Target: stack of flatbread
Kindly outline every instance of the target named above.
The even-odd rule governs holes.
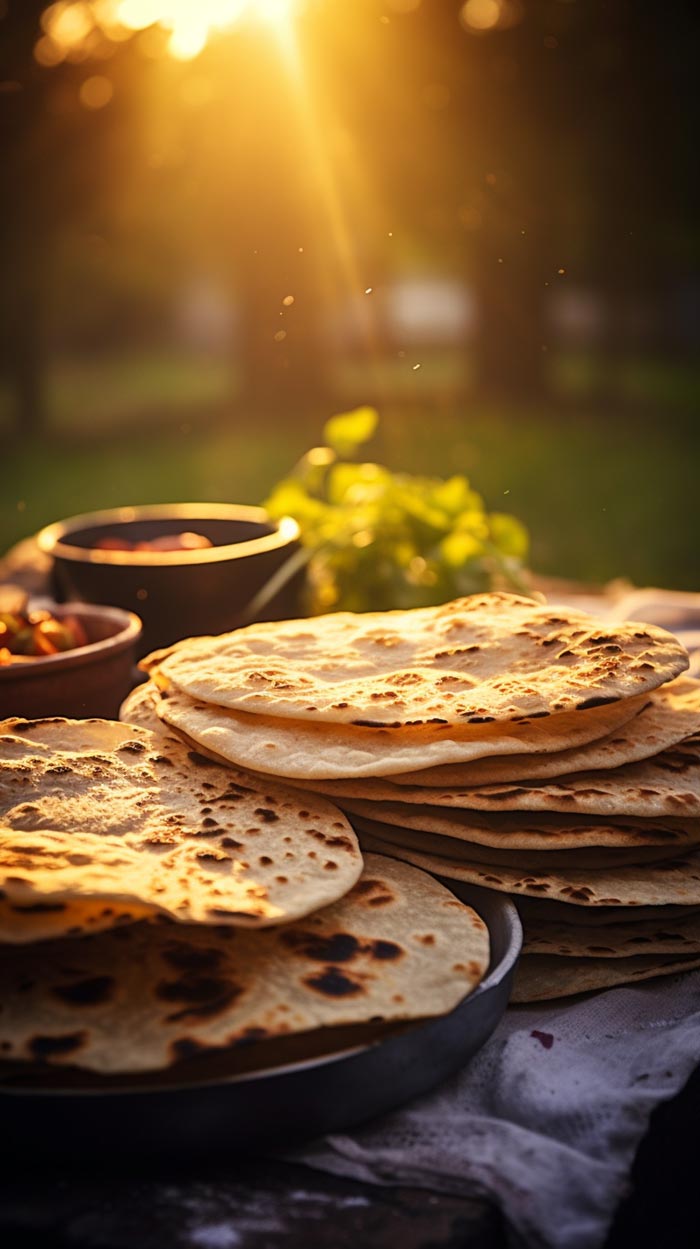
[[[583,611],[539,605],[518,596],[487,593],[434,608],[361,615],[342,613],[308,620],[256,625],[216,638],[191,639],[144,661],[150,680],[129,696],[123,717],[154,728],[159,722],[210,755],[327,794],[349,815],[363,846],[445,877],[512,893],[522,907],[526,942],[514,993],[516,1001],[537,1000],[647,978],[700,963],[700,683],[682,676],[689,658],[678,640],[662,629],[633,622],[603,625]]]
[[[432,877],[391,857],[362,856],[349,820],[327,799],[206,758],[173,734],[110,721],[53,719],[30,722],[16,719],[0,723],[0,1079],[23,1082],[52,1066],[114,1077],[197,1068],[205,1058],[226,1056],[225,1071],[238,1070],[242,1046],[246,1065],[267,1065],[290,1054],[269,1047],[296,1040],[295,1057],[337,1048],[341,1029],[380,1029],[451,1010],[482,979],[489,962],[488,930],[478,915]]]

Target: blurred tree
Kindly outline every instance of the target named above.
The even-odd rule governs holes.
[[[2,367],[12,384],[26,431],[42,420],[47,312],[57,305],[51,289],[61,286],[59,316],[80,309],[81,290],[54,278],[55,266],[73,248],[88,271],[88,236],[109,251],[112,278],[104,280],[104,335],[155,338],[191,276],[207,270],[226,284],[240,312],[237,346],[243,369],[242,411],[330,410],[334,343],[353,341],[374,399],[374,361],[392,349],[379,313],[383,288],[420,253],[424,269],[458,272],[475,293],[479,319],[475,354],[479,387],[528,398],[542,391],[549,344],[548,296],[559,281],[570,281],[602,291],[611,312],[604,343],[611,354],[670,340],[671,318],[658,316],[654,331],[642,326],[640,292],[659,309],[683,283],[689,300],[698,288],[695,163],[689,120],[694,90],[694,5],[640,7],[632,0],[569,2],[562,0],[485,0],[471,12],[509,17],[479,31],[464,20],[461,0],[425,0],[417,6],[367,0],[331,0],[309,5],[298,23],[304,72],[297,81],[268,30],[241,27],[211,44],[189,65],[141,55],[140,35],[112,50],[108,72],[118,87],[108,108],[83,108],[79,91],[94,61],[39,67],[31,54],[45,0],[9,0],[0,19],[0,98],[5,196],[0,227]],[[86,300],[82,323],[90,323],[93,308]]]
[[[44,413],[44,383],[43,318],[48,249],[48,229],[52,207],[38,176],[40,164],[46,155],[38,138],[45,110],[47,80],[32,60],[32,49],[42,0],[15,0],[6,10],[0,26],[0,150],[3,172],[3,203],[0,218],[0,264],[3,276],[0,298],[0,367],[9,381],[15,400],[15,410],[23,432],[30,435],[41,423]]]

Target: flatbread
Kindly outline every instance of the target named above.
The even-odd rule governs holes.
[[[359,1022],[414,1019],[448,1012],[480,982],[489,964],[488,928],[477,914],[430,877],[393,861],[370,857],[360,880],[342,900],[294,924],[253,933],[241,930],[141,923],[79,941],[61,941],[23,948],[0,964],[0,1051],[7,1060],[78,1066],[103,1073],[161,1070],[199,1053],[280,1036]]]
[[[700,916],[696,914],[672,920],[652,919],[622,924],[603,924],[592,929],[584,925],[530,921],[525,924],[523,951],[528,954],[546,954],[564,957],[619,958],[639,954],[700,954]]]
[[[62,897],[55,895],[38,900],[31,894],[21,900],[18,896],[0,898],[0,941],[14,944],[51,939],[66,936],[78,936],[152,917],[154,908],[134,898],[126,898],[114,888],[111,900],[109,894],[94,898]]]
[[[171,687],[166,696],[151,682],[134,690],[120,709],[121,720],[150,725],[153,713],[182,736],[223,759],[258,772],[305,782],[351,776],[382,776],[408,768],[421,769],[439,761],[461,760],[499,753],[554,750],[563,740],[590,740],[593,735],[606,733],[612,720],[630,719],[644,705],[645,696],[578,714],[573,713],[513,726],[485,726],[480,736],[474,728],[414,728],[400,735],[389,729],[375,729],[253,715],[197,701]]]
[[[564,607],[539,606],[527,598],[497,593],[471,596],[435,607],[376,613],[335,613],[309,619],[257,624],[214,639],[196,639],[157,662],[157,672],[190,697],[237,710],[278,717],[374,727],[404,728],[428,725],[483,725],[585,710],[648,692],[683,672],[690,661],[680,641],[658,627],[632,622],[601,625],[593,616]]]
[[[484,863],[490,867],[503,866],[523,872],[534,870],[547,872],[558,868],[563,872],[571,868],[604,869],[635,864],[664,862],[678,857],[681,851],[678,845],[628,845],[617,847],[584,846],[559,850],[549,848],[545,850],[511,850],[506,837],[503,847],[485,846],[465,840],[406,829],[358,819],[355,826],[360,837],[365,832],[414,849],[472,863]]]
[[[528,955],[521,958],[516,970],[511,998],[513,1004],[555,999],[613,987],[666,975],[675,974],[700,966],[700,955],[666,956],[649,954],[617,959],[563,959],[542,955]]]
[[[650,757],[684,740],[700,734],[700,681],[687,676],[682,676],[652,692],[647,703],[635,717],[606,736],[578,747],[544,755],[513,755],[477,760],[459,765],[441,765],[421,771],[418,779],[413,772],[392,775],[391,781],[398,786],[419,784],[439,788],[460,787],[523,780],[542,779],[611,768]],[[353,788],[346,791],[358,795],[360,782],[349,782]]]
[[[504,811],[494,812],[457,810],[341,799],[343,809],[350,814],[354,825],[359,819],[365,827],[369,822],[384,825],[387,835],[401,836],[404,829],[493,847],[499,850],[555,851],[580,849],[584,846],[604,846],[633,849],[643,846],[664,846],[681,852],[700,843],[700,820],[665,817],[646,819],[638,817],[585,815],[578,813]]]
[[[104,905],[97,922],[67,909],[66,931],[78,924],[81,931],[117,924],[125,909],[138,919],[144,912],[161,913],[185,923],[224,923],[257,927],[288,922],[338,899],[354,885],[363,866],[355,834],[339,810],[322,798],[283,787],[230,767],[219,766],[188,748],[174,736],[156,737],[143,729],[109,721],[52,719],[39,721],[7,720],[0,735],[0,888],[7,927],[0,929],[0,939],[24,942],[31,926],[27,907],[33,906],[39,923],[48,904],[99,899]],[[21,925],[12,923],[13,907],[22,907]]]
[[[143,882],[144,869],[143,857],[136,848],[123,844],[119,838],[102,838],[97,853],[94,834],[41,829],[29,836],[20,830],[0,826],[0,942],[19,944],[63,936],[77,936],[152,917],[157,908],[147,899]]]
[[[488,785],[466,789],[426,789],[422,787],[395,787],[403,803],[425,803],[426,797],[432,806],[463,808],[497,811],[554,811],[606,815],[637,816],[643,818],[668,816],[697,819],[700,815],[700,736],[695,736],[651,758],[604,771],[580,773],[559,778]]]
[[[598,908],[587,908],[546,898],[528,897],[520,894],[515,901],[525,927],[533,923],[559,923],[568,927],[583,926],[595,928],[611,924],[618,926],[635,925],[641,921],[668,922],[675,925],[687,917],[700,914],[700,907],[689,905],[653,905],[630,908],[625,906]]]
[[[489,866],[441,856],[431,851],[416,849],[384,835],[380,838],[374,833],[361,833],[361,844],[367,851],[391,855],[441,877],[468,882],[503,892],[550,899],[573,904],[578,908],[655,906],[659,905],[700,906],[700,850],[692,851],[682,857],[658,864],[618,867],[607,870],[581,869],[521,872],[498,865]]]
[[[150,681],[146,681],[133,688],[121,705],[119,712],[119,721],[143,728],[157,735],[165,736],[172,734],[172,730],[159,716],[156,709],[157,704],[161,699],[161,694],[156,685]]]

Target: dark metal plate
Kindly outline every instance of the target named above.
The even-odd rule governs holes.
[[[449,1014],[424,1021],[388,1037],[336,1053],[242,1075],[164,1087],[73,1089],[0,1087],[0,1110],[3,1122],[1,1151],[47,1158],[95,1153],[172,1152],[219,1149],[250,1151],[346,1129],[422,1094],[458,1070],[487,1040],[507,1006],[513,972],[522,944],[522,927],[515,907],[505,895],[453,881],[443,881],[458,897],[475,908],[489,926],[492,959],[484,981]]]

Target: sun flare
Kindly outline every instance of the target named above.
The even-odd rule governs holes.
[[[283,30],[304,6],[305,0],[197,0],[197,4],[189,0],[60,0],[47,8],[42,17],[43,34],[35,50],[36,58],[45,65],[57,64],[66,59],[80,59],[100,35],[115,42],[152,27],[159,28],[166,34],[165,51],[177,60],[191,60],[203,50],[213,35],[230,30],[243,21],[263,23]]]

